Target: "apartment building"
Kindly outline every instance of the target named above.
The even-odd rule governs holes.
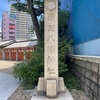
[[[33,26],[32,22],[31,17],[27,12],[20,12],[15,9],[11,4],[10,7],[10,14],[15,14],[16,16],[16,39],[20,40],[27,39],[31,38],[31,34],[34,33],[30,30],[32,30]]]
[[[15,39],[16,37],[16,16],[12,14],[10,16],[8,12],[3,12],[2,17],[2,33],[3,37],[2,35],[3,40]]]

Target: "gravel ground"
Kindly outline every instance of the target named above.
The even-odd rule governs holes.
[[[32,92],[33,90],[30,91],[26,90],[27,91],[23,90],[23,89],[20,85],[17,90],[7,99],[10,100],[30,100],[30,98],[32,94]],[[70,92],[74,99],[75,100],[91,100],[86,96],[85,92],[84,94],[81,90],[72,89],[71,92]]]
[[[23,89],[20,85],[16,90],[8,99],[9,100],[30,100],[30,98],[31,92],[25,92],[25,90],[23,90]]]
[[[72,89],[70,92],[74,99],[75,100],[90,100],[86,95],[85,93],[80,90]]]

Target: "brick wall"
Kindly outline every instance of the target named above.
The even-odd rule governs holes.
[[[92,56],[74,56],[71,55],[66,57],[67,62],[70,66],[71,71],[72,69],[73,74],[75,74],[79,80],[80,80],[82,89],[91,99],[92,100],[100,100],[100,57]]]

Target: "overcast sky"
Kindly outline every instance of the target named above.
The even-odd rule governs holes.
[[[8,0],[0,0],[0,32],[1,30],[1,25],[2,13],[3,12],[9,11],[9,5]]]

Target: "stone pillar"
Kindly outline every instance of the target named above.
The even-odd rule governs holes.
[[[52,98],[57,97],[58,92],[65,92],[65,88],[63,78],[59,77],[58,76],[58,0],[45,0],[44,3],[45,6],[44,7],[45,17],[44,15],[45,21],[44,21],[45,23],[44,39],[44,62],[45,60],[44,65],[44,78],[39,78],[38,86],[37,91],[40,92],[45,92],[47,97],[48,97]]]
[[[16,49],[16,61],[18,61],[18,49]]]
[[[49,97],[56,97],[57,95],[58,85],[57,87],[58,83],[58,0],[45,0],[45,9],[44,7],[45,13],[45,31],[44,35],[45,43],[44,50],[45,48],[45,58],[44,56],[45,62],[44,67],[45,65],[45,71],[44,75],[45,81],[46,95]]]
[[[2,60],[5,60],[5,50],[3,48],[2,56]]]
[[[45,32],[44,36],[45,42],[45,48],[44,46],[45,50],[45,78],[46,80],[51,79],[59,80],[58,79],[58,0],[45,0]]]
[[[24,52],[24,60],[26,60],[26,53],[25,48],[23,52]]]
[[[11,60],[11,50],[9,48],[9,60]]]

